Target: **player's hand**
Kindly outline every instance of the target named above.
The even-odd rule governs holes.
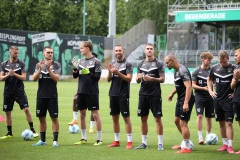
[[[208,87],[206,86],[204,87],[203,88],[204,91],[208,91]]]
[[[39,68],[42,69],[44,65],[45,62],[42,60],[39,62]]]
[[[188,112],[189,110],[188,103],[184,103],[183,106],[183,112]]]
[[[144,75],[144,73],[138,73],[137,76],[138,80],[139,80],[143,79]]]
[[[146,82],[150,82],[153,81],[153,77],[149,76],[146,74],[147,75],[143,76],[143,80]]]
[[[108,64],[108,68],[109,72],[112,72],[112,69],[115,67],[111,64]]]
[[[240,79],[240,70],[239,69],[235,69],[237,70],[234,70],[234,77],[237,81],[238,80]]]
[[[50,67],[52,64],[52,60],[48,60],[47,62],[46,60],[46,68],[49,69],[50,69]]]
[[[89,68],[84,68],[81,70],[81,74],[85,74],[86,75],[90,74]]]
[[[174,95],[172,94],[171,94],[168,96],[168,100],[169,102],[173,100],[172,99]]]
[[[215,92],[209,92],[210,96],[214,99],[217,98],[217,93]]]
[[[74,68],[78,68],[79,63],[78,62],[76,58],[74,58],[76,57],[72,58],[71,62]]]
[[[228,94],[228,98],[231,99],[233,98],[234,94],[235,93],[230,93],[232,94]]]
[[[11,69],[9,71],[9,75],[11,76],[15,74],[13,73],[15,73],[13,69]]]

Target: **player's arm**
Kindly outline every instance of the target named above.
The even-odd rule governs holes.
[[[168,101],[172,101],[172,99],[177,92],[176,89],[176,87],[168,97]]]
[[[117,75],[123,80],[127,82],[131,82],[132,78],[132,74],[128,73],[130,74],[125,75],[118,71],[119,70],[114,68],[113,74]]]
[[[208,77],[207,80],[207,84],[209,93],[214,100],[217,96],[217,93],[213,92],[212,86],[211,88],[213,82],[212,78]]]
[[[184,81],[184,85],[186,88],[185,97],[184,104],[188,104],[189,101],[192,93],[192,88],[191,81]]]
[[[199,86],[195,83],[198,83],[196,81],[192,81],[192,88],[196,90],[201,90],[208,91],[208,87],[207,86],[203,87]]]
[[[164,83],[165,81],[165,73],[159,73],[159,78],[156,78],[152,77],[154,78],[154,82],[159,83]]]
[[[16,77],[18,79],[22,81],[26,80],[26,72],[22,72],[21,75],[20,75],[16,73],[12,70],[10,70],[9,73]]]
[[[54,82],[58,82],[60,77],[60,74],[57,74],[53,72],[50,68],[51,67],[47,68],[48,71],[50,76]]]
[[[111,69],[112,71],[113,65],[112,64],[108,64],[108,71],[107,80],[109,83],[112,79],[112,74]]]
[[[34,74],[33,74],[32,78],[34,82],[38,80],[41,73],[42,68],[44,63],[44,61],[40,61],[36,66]]]
[[[9,72],[6,76],[4,71],[1,71],[0,76],[0,80],[4,81],[9,78],[11,74]]]
[[[234,70],[234,73],[233,78],[230,85],[231,85],[231,89],[235,89],[238,81],[239,79],[240,74],[239,70]]]

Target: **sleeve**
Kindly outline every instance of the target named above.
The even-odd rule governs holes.
[[[144,60],[142,60],[138,65],[137,69],[137,73],[141,73],[140,67],[141,67],[144,62]]]
[[[99,81],[101,77],[102,65],[101,61],[99,60],[98,59],[95,63],[95,73],[91,73],[88,75],[90,78],[94,80]]]
[[[163,62],[161,61],[157,61],[158,71],[160,74],[165,73],[165,67]]]
[[[56,62],[53,64],[55,64],[55,68],[54,73],[57,74],[61,74],[61,67],[60,63]]]
[[[39,63],[37,63],[35,67],[35,69],[34,73],[38,71],[39,67]]]
[[[26,73],[26,66],[24,62],[22,61],[20,61],[21,65],[21,72]]]
[[[132,74],[133,72],[133,67],[131,63],[129,62],[127,62],[126,67],[126,74]]]
[[[189,71],[185,68],[183,69],[182,69],[180,73],[181,73],[181,78],[183,82],[187,81],[191,81],[191,76]]]
[[[212,67],[209,73],[209,76],[207,77],[211,77],[209,78],[214,79],[214,68],[216,67]]]
[[[196,68],[192,73],[192,81],[197,81],[197,73],[198,69]]]

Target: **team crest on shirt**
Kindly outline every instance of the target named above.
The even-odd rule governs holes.
[[[201,84],[202,84],[202,80],[199,80],[198,83]]]
[[[154,62],[152,62],[152,66],[155,66],[157,64]]]
[[[89,64],[92,65],[93,63],[93,61],[89,61]]]
[[[16,67],[19,67],[19,65],[20,64],[16,63]]]
[[[232,68],[228,68],[228,72],[232,72]]]

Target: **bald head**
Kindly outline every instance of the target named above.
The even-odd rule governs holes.
[[[177,69],[179,66],[180,65],[178,61],[177,60],[176,56],[175,55],[171,53],[172,54],[170,54],[165,57],[165,61],[166,65],[169,69],[173,69],[171,68]]]

